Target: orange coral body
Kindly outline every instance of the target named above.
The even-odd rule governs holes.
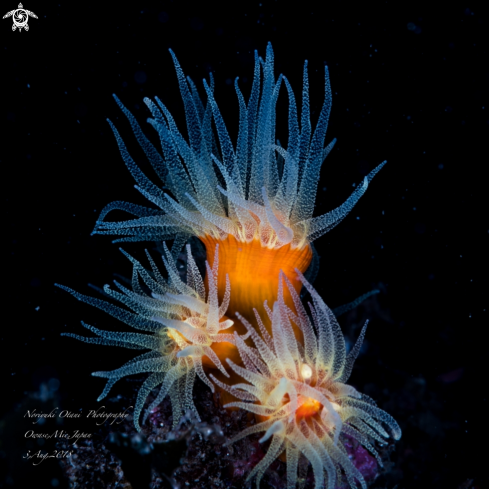
[[[263,305],[266,299],[271,308],[278,296],[279,273],[281,269],[289,279],[299,294],[302,286],[294,269],[298,269],[302,272],[306,271],[312,259],[312,251],[311,246],[307,245],[300,249],[286,245],[278,249],[270,249],[263,247],[259,239],[254,239],[251,243],[241,242],[231,235],[224,240],[219,240],[207,235],[199,238],[205,244],[211,267],[213,266],[213,254],[216,244],[219,244],[219,260],[218,293],[221,298],[225,290],[225,275],[229,275],[231,287],[231,300],[228,308],[227,315],[232,318],[236,312],[239,312],[255,325],[256,320],[252,312],[255,307],[262,318],[268,318]],[[294,311],[294,304],[289,294],[285,295],[285,302]],[[267,321],[264,326],[268,326]]]
[[[262,246],[260,240],[256,239],[249,243],[238,241],[234,236],[230,235],[224,240],[219,240],[207,235],[200,238],[206,247],[208,263],[213,267],[215,247],[219,243],[219,271],[217,285],[219,298],[223,297],[226,286],[226,274],[228,274],[231,286],[231,294],[230,303],[225,317],[234,319],[235,312],[239,312],[257,327],[256,319],[252,311],[256,308],[269,332],[271,333],[271,326],[263,304],[266,299],[272,308],[278,296],[279,273],[281,269],[289,279],[299,294],[303,284],[298,278],[295,268],[303,272],[307,269],[312,259],[312,251],[311,246],[307,245],[301,249],[292,249],[289,244],[278,249],[269,249]],[[229,342],[214,343],[211,347],[223,363],[228,357],[237,364],[242,364],[237,348]],[[224,404],[237,400],[232,395],[216,386],[220,394],[220,402]],[[214,370],[215,375],[222,381],[226,381],[220,373],[215,371],[215,366],[207,357],[203,357],[203,365]],[[236,330],[240,333],[245,333],[244,329],[238,321],[226,333]],[[291,296],[287,293],[284,298],[288,306],[295,312],[295,308]],[[302,339],[302,333],[297,329],[296,334],[298,339]],[[238,376],[235,383],[239,382]]]

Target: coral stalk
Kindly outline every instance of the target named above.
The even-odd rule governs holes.
[[[312,258],[312,251],[309,245],[300,249],[287,245],[277,249],[271,249],[263,248],[260,242],[256,239],[249,243],[243,243],[230,236],[223,240],[216,240],[207,236],[202,238],[207,250],[212,250],[219,243],[219,259],[222,269],[226,270],[233,290],[227,313],[228,317],[234,317],[236,312],[241,312],[249,321],[256,324],[253,308],[257,309],[260,315],[265,316],[264,301],[272,304],[277,300],[278,278],[281,270],[289,279],[299,294],[302,284],[295,270],[306,272]],[[221,274],[218,280],[218,290],[225,290],[224,276]],[[287,293],[286,301],[289,305],[293,304],[290,297]]]

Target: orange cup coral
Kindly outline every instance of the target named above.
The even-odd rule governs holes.
[[[386,443],[388,427],[395,440],[402,434],[396,422],[367,397],[346,384],[366,330],[347,356],[343,336],[334,315],[303,276],[314,257],[312,241],[333,228],[349,213],[385,162],[370,172],[342,205],[322,216],[312,217],[321,165],[336,141],[324,145],[332,98],[327,66],[325,70],[325,99],[313,132],[310,121],[307,61],[304,66],[300,125],[294,92],[285,76],[274,77],[274,54],[270,44],[264,61],[255,53],[254,79],[248,104],[235,81],[239,110],[238,142],[233,145],[215,99],[213,78],[204,83],[206,98],[202,101],[193,82],[185,77],[176,58],[171,51],[187,118],[188,141],[183,137],[170,113],[160,100],[144,99],[153,117],[148,120],[160,138],[161,152],[150,142],[131,113],[115,98],[131,125],[137,139],[163,185],[153,184],[135,163],[116,129],[110,121],[124,162],[137,182],[137,188],[157,209],[121,202],[110,203],[100,214],[93,233],[119,235],[118,241],[173,240],[172,255],[164,245],[164,262],[169,277],[164,279],[150,257],[150,272],[133,258],[132,291],[117,283],[120,293],[106,286],[104,291],[133,312],[63,287],[74,296],[105,311],[133,327],[150,333],[111,333],[84,325],[98,337],[90,338],[67,334],[84,342],[149,350],[115,371],[92,374],[109,379],[100,399],[104,397],[117,380],[134,373],[149,372],[137,396],[134,419],[138,431],[140,414],[151,389],[162,386],[146,413],[168,396],[172,401],[174,426],[187,408],[198,414],[191,395],[196,375],[214,391],[214,384],[237,400],[226,405],[256,414],[259,423],[247,428],[230,442],[264,430],[261,442],[272,439],[266,455],[247,476],[259,482],[267,468],[281,453],[286,453],[288,489],[296,487],[298,462],[302,456],[312,465],[316,487],[333,488],[342,470],[351,487],[356,487],[355,480],[365,487],[363,476],[348,458],[340,437],[343,433],[357,440],[380,460],[372,442]],[[181,281],[173,259],[192,236],[201,240],[207,251],[206,276],[204,280],[187,246],[187,282]],[[289,99],[287,148],[281,146],[275,135],[276,103],[283,83]],[[114,223],[105,218],[113,209],[131,213],[135,218]],[[312,296],[313,304],[308,314],[300,301],[300,292],[303,284]],[[232,383],[239,375],[248,383],[225,384],[226,376]]]

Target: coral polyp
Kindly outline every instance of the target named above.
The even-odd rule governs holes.
[[[366,323],[351,353],[346,355],[345,344],[340,328],[333,314],[306,279],[297,271],[300,279],[311,295],[314,304],[310,306],[312,324],[297,294],[285,275],[281,275],[278,299],[272,310],[268,309],[272,335],[268,334],[259,316],[261,335],[242,316],[242,320],[256,347],[249,346],[236,334],[236,341],[244,366],[240,366],[228,359],[229,366],[247,382],[229,386],[214,378],[215,382],[240,400],[224,406],[244,409],[257,415],[259,423],[249,427],[232,439],[231,444],[252,433],[265,432],[260,440],[261,444],[271,437],[271,443],[265,456],[248,475],[248,479],[256,478],[257,488],[263,475],[272,462],[285,451],[287,463],[287,489],[294,489],[298,480],[296,471],[301,455],[311,464],[315,479],[315,488],[334,488],[339,468],[343,471],[351,487],[356,487],[355,479],[366,489],[364,477],[350,460],[339,434],[345,434],[355,439],[372,453],[382,466],[381,460],[371,440],[384,444],[389,435],[382,425],[387,426],[396,441],[402,435],[399,426],[391,416],[377,407],[369,397],[361,394],[353,387],[346,384],[365,335]],[[295,305],[295,313],[284,302],[282,278],[286,283]],[[302,331],[303,343],[298,342],[292,326],[292,322]]]
[[[85,337],[70,333],[63,334],[88,343],[151,350],[135,358],[116,370],[92,373],[91,375],[108,379],[105,389],[98,400],[103,400],[117,381],[129,375],[150,372],[149,376],[140,388],[134,411],[135,426],[140,430],[139,417],[147,397],[152,390],[161,384],[157,397],[148,408],[146,415],[168,395],[172,404],[174,425],[178,424],[179,419],[189,408],[200,419],[192,398],[193,386],[196,374],[214,393],[214,387],[204,371],[203,366],[220,369],[224,376],[229,377],[219,358],[224,355],[232,357],[236,338],[231,334],[221,333],[233,326],[233,321],[225,318],[230,296],[229,279],[223,301],[219,305],[217,293],[218,261],[218,246],[216,250],[212,269],[206,262],[207,272],[208,292],[206,301],[204,283],[187,244],[187,284],[181,280],[172,257],[165,246],[163,259],[169,280],[164,279],[148,254],[153,272],[147,271],[138,261],[126,254],[133,264],[132,291],[115,281],[121,292],[112,290],[107,284],[104,288],[105,294],[126,305],[133,313],[105,301],[81,294],[66,287],[58,286],[72,294],[75,298],[99,308],[134,328],[153,333],[149,334],[104,331],[82,322],[83,326],[99,337]],[[141,277],[146,291],[140,283]]]
[[[159,99],[144,99],[152,115],[148,121],[157,132],[161,145],[161,154],[144,134],[134,116],[115,98],[131,125],[137,139],[161,181],[160,187],[148,179],[133,160],[115,126],[111,123],[123,159],[137,183],[136,188],[159,209],[147,208],[124,202],[112,202],[101,212],[93,234],[113,234],[121,236],[115,241],[131,241],[175,239],[174,246],[177,251],[191,235],[197,237],[206,245],[207,255],[211,257],[216,244],[220,244],[220,256],[235,290],[229,309],[230,316],[239,311],[254,323],[250,310],[255,306],[262,312],[263,299],[275,302],[279,270],[283,271],[293,283],[300,287],[294,269],[306,272],[313,257],[312,242],[342,221],[366,190],[369,183],[386,162],[379,165],[368,174],[344,203],[337,208],[321,216],[313,217],[319,175],[322,164],[336,141],[324,145],[332,101],[328,70],[325,66],[324,101],[314,131],[311,125],[307,61],[304,66],[300,123],[295,95],[286,76],[274,76],[274,53],[269,43],[264,61],[255,51],[255,70],[250,96],[247,105],[236,80],[235,85],[240,115],[237,142],[234,146],[215,100],[212,77],[209,85],[204,79],[206,99],[202,101],[193,82],[185,77],[176,56],[172,53],[186,116],[188,140],[182,135],[169,111]],[[282,84],[286,89],[289,105],[287,147],[282,147],[276,139],[276,106]],[[135,215],[135,219],[118,222],[106,221],[107,214],[116,209]],[[221,294],[226,290],[223,275],[217,287]]]

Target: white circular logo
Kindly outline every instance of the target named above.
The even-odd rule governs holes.
[[[27,31],[29,30],[28,21],[29,17],[38,18],[34,13],[28,10],[24,9],[22,4],[20,2],[18,8],[9,12],[3,16],[3,19],[10,17],[12,17],[13,22],[12,29],[14,31],[19,28],[19,33],[23,28]]]

